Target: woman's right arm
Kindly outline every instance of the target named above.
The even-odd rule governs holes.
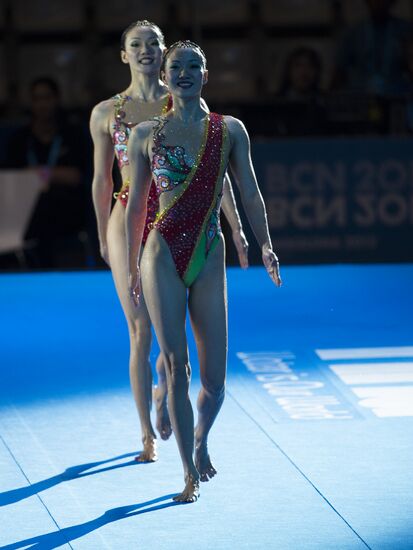
[[[148,121],[141,123],[132,130],[129,141],[130,183],[128,200],[125,223],[126,227],[126,239],[128,259],[128,280],[130,296],[136,305],[139,305],[140,285],[139,260],[147,213],[147,203],[150,187],[152,174],[150,168],[150,162],[148,153],[150,137],[153,129],[153,123]]]
[[[107,244],[107,231],[112,201],[113,183],[112,172],[114,157],[114,150],[109,128],[110,113],[113,109],[109,102],[104,102],[96,105],[92,112],[90,122],[90,129],[94,146],[94,170],[92,186],[92,193],[94,209],[96,214],[101,256],[109,266],[109,260]]]

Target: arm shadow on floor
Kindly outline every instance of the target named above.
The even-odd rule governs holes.
[[[97,469],[93,469],[106,464],[127,458],[136,456],[137,453],[131,452],[100,461],[92,462],[74,466],[68,468],[63,472],[51,477],[26,486],[14,489],[0,493],[0,506],[4,506],[21,501],[66,481],[72,480],[113,470],[129,466],[133,466],[144,463],[138,462],[134,459]]]
[[[175,493],[166,495],[144,502],[110,509],[100,516],[94,519],[81,524],[71,526],[49,533],[37,536],[6,545],[0,547],[0,550],[15,550],[27,547],[30,550],[51,550],[67,544],[76,539],[78,539],[110,523],[142,514],[180,505],[182,504],[170,500],[175,496]],[[167,500],[171,501],[159,504]]]

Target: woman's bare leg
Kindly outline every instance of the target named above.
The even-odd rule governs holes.
[[[224,241],[222,240],[209,258],[203,270],[189,291],[189,307],[191,322],[197,345],[202,386],[198,398],[198,420],[195,432],[195,463],[200,475],[201,481],[208,481],[217,473],[211,462],[208,451],[207,442],[209,432],[222,405],[225,393],[225,387],[227,352],[227,308]]]
[[[156,367],[158,382],[157,386],[154,389],[154,398],[156,410],[156,427],[162,439],[165,440],[169,439],[172,432],[172,428],[167,406],[167,379],[165,370],[164,359],[161,352],[156,360]]]
[[[168,405],[173,429],[178,446],[183,465],[185,478],[185,487],[182,493],[174,498],[178,502],[192,502],[198,499],[199,493],[199,476],[193,460],[194,442],[194,421],[193,412],[189,396],[189,386],[191,373],[188,354],[185,327],[186,314],[187,292],[185,287],[178,275],[167,245],[160,235],[154,229],[149,236],[142,256],[141,267],[142,286],[150,315],[164,359],[168,386]]]
[[[142,439],[144,448],[142,453],[136,459],[142,462],[153,461],[157,459],[156,448],[156,436],[151,423],[150,414],[152,399],[152,373],[149,358],[152,338],[150,318],[144,304],[138,309],[133,306],[129,297],[128,284],[125,226],[125,214],[124,207],[117,201],[111,215],[108,228],[108,244],[111,269],[116,288],[127,322],[130,341],[130,350],[129,373],[131,386],[141,425]]]

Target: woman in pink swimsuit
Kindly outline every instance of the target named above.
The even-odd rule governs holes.
[[[163,35],[158,26],[145,20],[133,23],[123,32],[121,42],[121,61],[128,65],[131,73],[131,83],[125,91],[95,106],[92,112],[90,124],[94,147],[93,199],[97,220],[101,254],[111,269],[115,285],[128,325],[130,340],[130,355],[129,368],[131,385],[140,420],[143,445],[143,450],[136,460],[143,462],[156,461],[156,436],[151,422],[150,413],[152,401],[152,373],[149,358],[151,343],[151,323],[143,300],[140,309],[134,308],[129,299],[128,282],[128,268],[125,227],[125,209],[128,199],[130,172],[128,146],[129,136],[134,126],[157,115],[166,115],[172,109],[172,99],[167,87],[159,78],[162,55],[165,48]],[[168,439],[171,433],[171,425],[166,403],[167,389],[164,367],[161,354],[156,363],[158,385],[154,393],[157,416],[156,425],[162,439]],[[239,254],[241,265],[247,266],[247,245],[233,197],[232,190],[229,183],[224,192],[224,204],[225,212],[233,231],[233,238]],[[158,198],[153,185],[149,194],[143,243],[147,235],[149,223],[153,222],[158,209]],[[112,169],[115,156],[120,170],[123,184],[111,211],[113,188]]]

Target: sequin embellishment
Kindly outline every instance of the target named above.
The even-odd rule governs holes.
[[[112,97],[115,101],[114,110],[114,117],[115,119],[112,127],[114,131],[112,138],[119,168],[120,169],[129,164],[128,151],[128,142],[132,128],[138,123],[128,122],[125,121],[126,113],[124,109],[126,103],[132,100],[132,97],[127,95],[118,94]],[[162,107],[161,114],[163,115],[167,114],[172,107],[172,96],[168,94]]]
[[[132,99],[130,96],[118,94],[112,99],[115,99],[115,120],[113,124],[113,128],[114,132],[112,138],[119,168],[120,169],[129,164],[129,161],[127,151],[127,145],[131,130],[136,124],[134,123],[124,121],[126,114],[123,108],[126,102]]]
[[[112,138],[119,168],[120,169],[129,164],[128,151],[128,142],[131,130],[137,123],[126,123],[124,120],[126,114],[124,110],[124,106],[126,102],[133,99],[129,96],[118,94],[112,99],[115,99],[115,121],[113,125],[114,132]],[[142,243],[144,244],[154,221],[159,208],[159,201],[156,186],[152,180],[150,188],[147,205],[147,215]],[[114,198],[120,201],[122,205],[126,208],[129,194],[129,180],[126,180],[118,193],[114,193]],[[165,115],[172,107],[172,97],[169,93],[162,107],[161,115]]]
[[[208,116],[202,145],[195,162],[182,185],[181,192],[172,200],[170,205],[157,214],[154,226],[164,239],[168,245],[178,273],[187,287],[191,285],[198,275],[204,265],[208,255],[219,242],[220,230],[218,217],[222,187],[222,181],[225,170],[224,155],[224,147],[226,136],[226,126],[222,116],[211,112]]]
[[[167,121],[165,117],[155,117],[154,119],[157,123],[154,129],[153,141],[154,141],[152,164],[152,171],[154,180],[159,193],[172,190],[186,180],[187,176],[191,171],[192,167],[187,164],[185,158],[185,151],[183,147],[179,146],[171,146],[163,144],[165,137],[162,131]]]

